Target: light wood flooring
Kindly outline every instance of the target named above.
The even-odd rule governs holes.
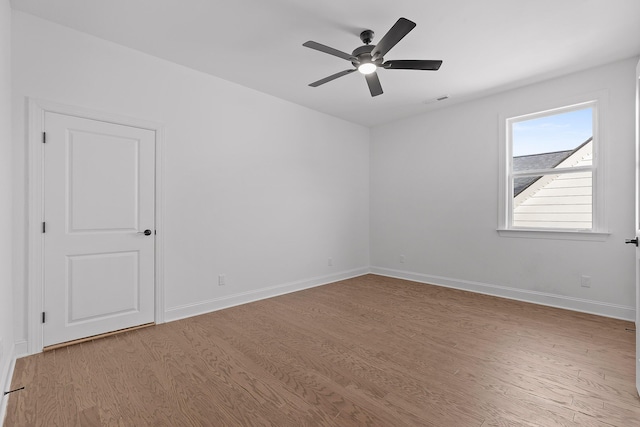
[[[105,338],[17,360],[12,388],[26,387],[10,395],[5,426],[432,426],[440,427],[493,426],[640,426],[640,402],[634,386],[634,334],[624,329],[635,327],[632,323],[373,275],[369,275],[183,320]]]

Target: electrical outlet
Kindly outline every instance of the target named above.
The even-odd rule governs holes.
[[[224,286],[226,283],[226,276],[223,274],[218,276],[218,285],[220,286]]]
[[[581,283],[580,281],[581,287],[587,288],[590,288],[591,286],[591,278],[590,276],[582,275],[581,278]]]
[[[399,257],[399,262],[401,263],[405,263],[405,256],[406,255],[402,254]]]
[[[328,258],[328,266],[333,266],[333,260],[330,256],[330,258]]]

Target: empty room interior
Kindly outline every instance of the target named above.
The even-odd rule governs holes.
[[[338,1],[182,0],[0,0],[0,388],[0,425],[13,426],[640,426],[638,319],[640,277],[638,155],[640,116],[640,2],[636,0]]]

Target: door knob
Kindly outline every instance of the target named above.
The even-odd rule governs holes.
[[[628,244],[634,244],[637,248],[638,244],[638,239],[637,237],[633,239],[629,239],[625,240],[625,243]]]
[[[145,234],[143,235],[148,236],[152,234],[152,231],[150,229],[146,229],[146,230],[138,232],[136,233],[139,234]]]

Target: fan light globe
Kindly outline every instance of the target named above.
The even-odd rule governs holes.
[[[376,65],[372,63],[364,63],[358,66],[358,71],[363,74],[365,75],[370,74],[376,71]]]

